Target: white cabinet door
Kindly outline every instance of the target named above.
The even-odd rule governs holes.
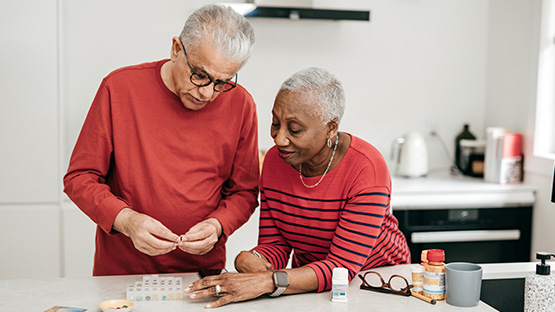
[[[68,202],[63,205],[62,210],[63,222],[62,226],[64,251],[63,249],[64,270],[63,277],[81,277],[92,276],[93,261],[94,253],[96,224],[91,220],[76,206],[72,203]]]
[[[2,249],[2,255],[0,259],[0,279],[40,278],[60,277],[60,264],[59,259],[60,249],[59,222],[60,218],[58,205],[2,205],[0,209],[0,245]]]
[[[57,68],[57,9],[55,0],[30,0],[4,2],[0,11],[0,41],[2,45],[0,52],[0,82],[2,86],[0,94],[0,203],[52,203],[58,200],[61,186],[59,164],[59,126]]]

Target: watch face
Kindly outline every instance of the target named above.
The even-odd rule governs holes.
[[[274,278],[274,282],[276,287],[285,287],[289,286],[289,282],[287,273],[282,271],[276,271],[273,276]]]

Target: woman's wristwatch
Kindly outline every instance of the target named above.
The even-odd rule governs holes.
[[[276,288],[275,291],[269,294],[270,297],[276,297],[282,294],[289,285],[289,283],[288,274],[284,271],[273,271],[273,278],[274,284]]]

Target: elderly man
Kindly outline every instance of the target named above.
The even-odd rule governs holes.
[[[251,95],[237,83],[237,73],[251,55],[254,42],[254,32],[247,20],[226,6],[207,5],[194,12],[187,20],[179,37],[173,37],[169,59],[117,69],[103,79],[83,126],[72,155],[67,173],[64,178],[65,191],[75,204],[97,224],[96,245],[93,275],[135,274],[194,271],[200,269],[225,267],[225,242],[232,233],[248,220],[257,205],[258,185],[258,157],[256,107]]]

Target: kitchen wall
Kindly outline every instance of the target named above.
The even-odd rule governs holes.
[[[534,156],[533,149],[535,129],[538,53],[542,3],[554,0],[537,1],[503,0],[490,1],[489,18],[487,60],[487,81],[485,109],[485,125],[508,127],[514,132],[524,133],[525,175],[525,183],[536,187],[536,203],[534,207],[532,237],[532,252],[531,259],[535,261],[535,253],[539,251],[555,251],[555,232],[553,225],[555,218],[555,204],[550,202],[552,186],[554,159],[547,159]],[[547,23],[553,30],[553,21]]]
[[[446,142],[449,153],[453,153],[453,139],[465,123],[469,123],[473,132],[482,138],[486,126],[506,126],[525,134],[527,157],[527,182],[538,187],[538,203],[536,207],[533,248],[555,251],[555,231],[543,220],[553,220],[553,206],[547,202],[553,162],[534,158],[531,154],[533,131],[540,0],[359,0],[341,1],[343,7],[371,10],[371,22],[251,19],[257,38],[254,56],[239,73],[239,82],[251,92],[258,106],[261,149],[266,149],[274,145],[269,135],[270,113],[274,97],[282,81],[298,70],[310,66],[324,67],[332,71],[343,81],[347,95],[347,108],[340,128],[371,142],[389,159],[392,140],[409,131],[420,131],[426,135],[432,171],[446,170],[450,163],[442,148],[440,139]],[[0,35],[3,90],[0,94],[0,161],[0,246],[12,256],[0,258],[0,279],[33,276],[81,276],[90,274],[94,241],[94,226],[61,192],[61,179],[66,169],[70,154],[91,101],[103,77],[115,68],[168,57],[172,37],[178,35],[187,16],[202,4],[215,1],[189,1],[163,0],[158,2],[125,0],[33,0],[30,6],[12,2],[2,5],[0,26],[5,30]],[[235,255],[239,250],[249,248],[256,243],[256,215],[231,238],[229,255]],[[337,1],[314,1],[317,5],[337,7]],[[441,138],[428,135],[434,129]]]

